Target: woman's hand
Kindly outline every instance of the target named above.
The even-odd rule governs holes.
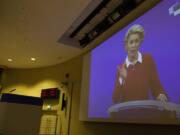
[[[165,94],[159,94],[157,98],[157,100],[159,100],[163,102],[167,102],[168,100]]]
[[[119,67],[119,69],[120,77],[123,79],[121,80],[125,80],[127,77],[127,68],[126,70],[124,63],[123,65]]]

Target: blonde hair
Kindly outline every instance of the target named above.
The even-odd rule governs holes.
[[[144,36],[145,32],[144,34],[144,29],[141,25],[137,24],[136,24],[132,26],[131,26],[126,33],[125,38],[125,43],[127,43],[128,39],[131,34],[137,34],[135,33],[139,34],[141,42],[142,40],[143,42]]]

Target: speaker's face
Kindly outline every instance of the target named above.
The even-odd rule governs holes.
[[[126,51],[127,51],[129,57],[133,57],[137,56],[137,53],[139,49],[141,41],[140,36],[139,34],[135,33],[134,34],[130,34],[129,36],[125,47],[126,47]]]

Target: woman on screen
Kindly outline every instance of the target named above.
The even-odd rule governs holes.
[[[125,60],[122,64],[118,65],[115,86],[113,94],[113,102],[116,103],[128,101],[139,100],[147,100],[148,96],[149,90],[151,91],[153,96],[158,100],[165,101],[167,101],[167,95],[166,95],[162,86],[159,79],[154,60],[153,59],[150,54],[143,54],[139,52],[139,48],[141,45],[144,38],[144,28],[141,26],[136,24],[131,27],[130,27],[125,36],[125,49],[127,53],[127,56]]]

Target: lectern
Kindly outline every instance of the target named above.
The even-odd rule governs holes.
[[[35,97],[27,96],[12,94],[2,94],[0,101],[0,135],[38,135],[39,133],[40,120],[41,116],[42,104],[43,104],[41,98]]]
[[[164,102],[153,100],[138,100],[136,101],[132,101],[115,104],[111,106],[108,110],[109,113],[112,119],[114,119],[118,121],[127,122],[131,122],[156,123],[175,124],[180,124],[180,105],[175,103],[169,102]]]

